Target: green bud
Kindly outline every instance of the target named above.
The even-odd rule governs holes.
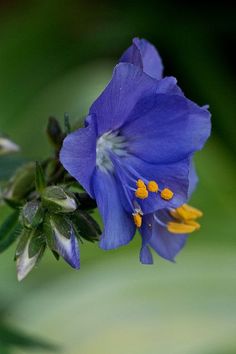
[[[59,147],[60,149],[64,136],[59,123],[57,119],[53,117],[49,117],[47,128],[47,134],[50,141],[53,146],[58,149]]]
[[[15,143],[8,139],[4,137],[0,137],[0,155],[5,155],[11,153],[18,152],[20,150],[19,146],[15,144]]]
[[[31,230],[23,229],[17,248],[15,257],[16,259],[17,273],[17,277],[19,281],[23,280],[33,268],[37,264],[41,258],[45,250],[45,241],[41,231],[37,230]]]
[[[10,180],[3,191],[3,198],[9,200],[16,200],[18,201],[23,199],[27,196],[30,191],[34,189],[35,171],[35,164],[32,162],[29,163],[24,165],[18,169],[14,175]]]
[[[80,265],[79,254],[79,248],[78,241],[76,237],[74,228],[72,223],[70,219],[63,215],[51,214],[53,215],[49,215],[45,218],[44,227],[44,233],[46,237],[48,247],[59,255],[64,258],[64,260],[74,268],[79,269]]]
[[[43,170],[41,164],[38,162],[36,162],[35,173],[35,183],[36,189],[39,194],[43,193],[44,190],[46,186],[46,183]]]
[[[74,197],[70,194],[64,191],[64,189],[60,186],[50,186],[45,189],[42,195],[42,199],[43,205],[49,209],[51,211],[55,213],[61,213],[59,212],[65,213],[69,213],[75,211],[77,207],[76,201]]]
[[[21,215],[21,221],[24,227],[25,226],[27,228],[36,228],[43,220],[43,211],[39,201],[35,200],[34,200],[25,204],[22,210]]]

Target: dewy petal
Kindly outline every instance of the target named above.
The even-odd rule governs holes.
[[[151,163],[169,163],[181,160],[187,157],[194,152],[202,148],[210,133],[210,113],[206,110],[199,107],[194,103],[179,95],[156,94],[151,97],[145,97],[138,102],[131,114],[127,123],[123,126],[121,131],[123,136],[129,141],[129,152]]]
[[[86,190],[90,195],[90,196],[94,197],[93,192],[91,185],[91,178],[95,168],[96,162],[96,141],[97,137],[96,130],[96,123],[94,119],[90,119],[88,124],[86,128],[82,128],[68,135],[64,140],[62,148],[60,152],[60,160],[64,167]]]
[[[130,215],[124,210],[122,205],[120,199],[117,183],[114,176],[111,174],[101,171],[97,169],[94,175],[93,182],[94,180],[94,192],[99,210],[102,216],[104,225],[104,230],[102,236],[101,235],[100,247],[104,249],[112,249],[126,244],[130,242],[135,233],[135,227],[132,219],[132,215]]]
[[[159,54],[154,46],[145,39],[134,38],[133,43],[123,54],[119,61],[120,62],[126,62],[131,63],[140,67],[145,73],[154,78],[158,80],[162,78],[163,70],[163,66],[162,61]]]
[[[152,236],[149,240],[149,245],[162,257],[168,260],[173,261],[174,261],[175,257],[185,245],[187,237],[186,235],[173,234],[169,232],[166,228],[160,225],[156,222],[154,221],[152,225],[153,225]],[[162,218],[161,217],[161,214],[166,212],[161,210],[158,213],[158,217]],[[145,222],[145,216],[143,221]]]
[[[143,97],[154,93],[158,82],[142,72],[142,70],[138,67],[128,63],[121,63],[116,66],[114,70],[112,79],[106,88],[93,104],[90,109],[90,114],[95,114],[97,122],[97,127],[99,136],[106,132],[114,131],[121,127],[127,119],[130,113],[133,109],[139,99]]]
[[[157,182],[160,190],[161,190],[167,187],[173,191],[174,195],[172,199],[168,201],[161,198],[159,194],[153,193],[149,193],[148,198],[139,201],[142,210],[145,214],[153,212],[156,210],[168,207],[176,208],[186,202],[188,197],[189,179],[189,170],[190,164],[189,159],[182,160],[175,163],[159,165],[151,164],[145,161],[134,156],[129,156],[125,158],[125,164],[132,167],[137,173],[137,176],[142,179],[148,181],[153,180]]]

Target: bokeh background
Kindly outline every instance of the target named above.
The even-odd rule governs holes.
[[[236,354],[236,176],[235,155],[236,151],[235,48],[235,13],[226,2],[217,5],[174,1],[132,2],[53,0],[13,0],[0,2],[0,131],[7,134],[22,147],[22,154],[15,158],[0,158],[0,175],[7,175],[21,157],[32,159],[42,159],[51,151],[44,134],[48,116],[53,114],[62,121],[64,112],[68,112],[73,120],[85,115],[91,103],[102,90],[111,77],[112,68],[121,54],[130,44],[134,36],[144,37],[154,43],[161,54],[165,67],[165,74],[176,76],[186,95],[201,105],[209,103],[212,114],[213,134],[205,149],[197,155],[196,163],[200,179],[199,186],[191,203],[205,211],[201,230],[189,238],[188,245],[178,257],[176,265],[167,262],[155,256],[155,266],[141,266],[138,261],[139,236],[127,247],[107,253],[90,244],[81,245],[82,267],[78,272],[71,269],[61,260],[58,264],[49,253],[39,266],[20,285],[16,280],[13,247],[0,256],[0,354],[50,353],[55,352],[69,354],[158,354]],[[8,213],[8,209],[1,209],[0,220]]]

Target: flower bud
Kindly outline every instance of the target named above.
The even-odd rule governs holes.
[[[33,268],[39,261],[44,252],[45,248],[45,242],[43,236],[40,231],[36,230],[31,230],[23,229],[17,248],[16,253],[17,278],[19,282],[24,279]]]
[[[25,226],[27,228],[36,228],[43,220],[43,211],[40,205],[40,202],[35,200],[34,200],[25,204],[22,210],[21,215],[21,219],[23,226]]]
[[[19,146],[15,144],[15,143],[8,139],[3,137],[0,137],[0,155],[5,155],[11,153],[18,152],[20,150]]]
[[[9,182],[3,191],[3,196],[5,199],[14,200],[22,200],[30,191],[34,189],[35,173],[35,164],[31,162],[27,164],[26,164],[19,168],[10,180]]]
[[[72,222],[64,216],[54,214],[47,217],[44,224],[44,232],[46,236],[48,246],[53,251],[57,253],[62,257],[63,257],[66,262],[76,269],[80,269],[80,260],[79,245],[77,240]]]
[[[64,213],[68,213],[72,212],[76,210],[77,206],[75,198],[73,198],[73,196],[66,192],[64,190],[61,186],[50,186],[45,189],[42,195],[42,199],[43,205],[49,209],[51,211],[55,213],[61,212]]]

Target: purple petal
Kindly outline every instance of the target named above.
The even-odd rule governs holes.
[[[90,114],[95,114],[97,121],[97,127],[99,136],[108,131],[114,131],[121,127],[128,117],[139,99],[145,95],[152,94],[156,91],[157,82],[144,73],[137,67],[131,64],[125,63],[121,63],[116,66],[114,70],[112,79],[103,92],[93,104],[90,109]]]
[[[97,168],[93,179],[94,183],[94,191],[99,210],[102,216],[103,221],[104,225],[104,230],[102,236],[101,235],[100,247],[104,249],[112,249],[126,244],[130,242],[135,233],[135,226],[132,219],[132,215],[127,213],[123,208],[120,199],[117,183],[113,175],[106,173],[102,172]]]
[[[151,163],[169,163],[184,159],[197,150],[201,149],[206,140],[209,136],[210,132],[210,115],[208,111],[201,108],[185,98],[179,95],[156,94],[152,96],[146,97],[139,101],[132,112],[128,122],[122,128],[122,134],[126,137],[129,142],[129,152]]]
[[[193,160],[192,160],[190,165],[189,176],[189,184],[188,197],[189,199],[192,195],[192,194],[196,188],[198,182],[198,178]]]
[[[162,257],[168,260],[173,261],[174,261],[175,257],[185,245],[187,237],[186,235],[182,235],[170,233],[166,228],[160,225],[154,220],[152,224],[153,226],[152,236],[149,241],[149,245]],[[158,213],[158,217],[162,218],[161,217],[161,214],[166,212],[161,210]],[[144,223],[145,221],[145,216],[144,218]]]
[[[130,156],[124,159],[127,166],[131,166],[137,173],[137,179],[140,178],[148,181],[153,180],[157,182],[160,190],[166,188],[170,188],[174,192],[174,196],[171,200],[167,201],[161,198],[159,192],[158,194],[150,192],[148,198],[143,200],[140,199],[139,202],[141,208],[145,214],[153,212],[156,210],[169,207],[173,207],[174,208],[179,206],[186,202],[188,197],[189,175],[189,159],[185,159],[181,161],[174,163],[164,165],[157,165],[151,164],[134,156]]]
[[[140,262],[143,264],[153,264],[153,258],[150,250],[148,246],[142,246],[140,252]]]
[[[140,67],[145,73],[154,78],[158,80],[162,78],[163,70],[163,66],[162,61],[159,54],[154,46],[145,39],[133,38],[133,44],[126,50],[122,56],[119,61],[122,62],[126,62],[131,63]]]
[[[161,93],[173,95],[177,95],[184,96],[183,92],[177,84],[177,79],[171,76],[167,77],[166,77],[161,80],[158,81],[157,90],[156,88],[156,93],[161,94]]]
[[[93,190],[91,186],[91,178],[94,171],[95,166],[96,162],[96,137],[97,139],[95,123],[96,125],[95,119],[89,119],[90,124],[86,128],[82,128],[68,135],[64,140],[62,148],[60,152],[60,160],[64,167],[86,190],[93,198]]]

